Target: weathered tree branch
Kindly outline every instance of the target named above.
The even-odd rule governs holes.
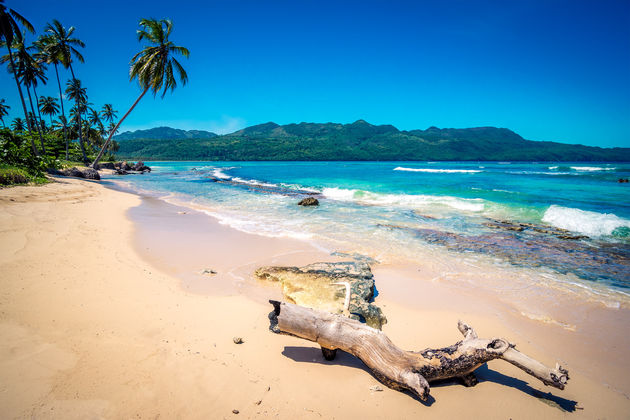
[[[460,378],[468,387],[477,383],[476,378],[472,372],[483,364],[491,360],[501,358],[511,363],[550,386],[563,389],[569,378],[567,371],[558,365],[553,369],[546,367],[539,362],[519,352],[506,339],[480,339],[470,326],[460,321],[457,326],[465,339],[449,347],[438,349],[428,349],[418,352],[404,351],[395,346],[383,332],[349,318],[343,316],[286,303],[270,301],[275,310],[270,314],[270,331],[300,337],[320,344],[327,360],[334,358],[336,349],[341,349],[361,359],[381,382],[394,389],[410,391],[421,399],[426,400],[429,394],[429,382],[449,378]]]

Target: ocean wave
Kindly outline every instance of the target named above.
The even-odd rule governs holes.
[[[542,219],[542,221],[559,228],[581,233],[588,236],[595,237],[611,235],[615,229],[624,228],[630,228],[630,220],[625,219],[609,213],[600,213],[572,208],[563,207],[555,205],[551,205],[546,211]]]
[[[368,205],[389,206],[398,206],[410,208],[423,208],[434,205],[442,205],[464,211],[475,212],[483,211],[485,207],[482,199],[469,199],[446,196],[416,195],[402,194],[381,194],[355,189],[345,189],[344,188],[324,188],[322,194],[326,197],[334,200],[355,202]]]
[[[223,171],[226,170],[233,169],[231,168],[216,168],[212,170],[212,174],[215,178],[228,180],[226,179],[231,179],[232,177],[224,173]]]
[[[398,171],[420,172],[433,173],[478,173],[484,171],[479,170],[475,170],[453,169],[439,169],[417,168],[413,168],[397,167],[393,170]]]
[[[616,167],[600,167],[580,166],[572,166],[570,167],[572,170],[585,172],[602,171],[607,171],[616,170]]]

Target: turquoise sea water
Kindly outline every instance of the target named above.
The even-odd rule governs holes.
[[[152,173],[116,178],[133,189],[195,207],[239,230],[274,237],[291,237],[309,240],[328,250],[352,250],[367,254],[382,261],[413,260],[415,255],[426,249],[442,250],[454,255],[487,257],[500,264],[535,269],[577,279],[585,284],[594,284],[626,293],[630,286],[630,183],[618,183],[619,179],[630,178],[630,163],[611,163],[399,162],[147,162],[153,169]],[[320,207],[305,208],[296,205],[300,199],[310,195],[319,199]]]

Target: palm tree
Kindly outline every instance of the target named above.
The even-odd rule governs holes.
[[[153,19],[141,19],[139,23],[140,28],[137,32],[138,41],[146,40],[151,44],[132,57],[130,71],[130,80],[137,78],[143,91],[130,108],[110,133],[107,140],[92,164],[93,167],[98,163],[109,144],[114,133],[146,93],[151,90],[155,96],[163,88],[162,99],[170,88],[172,92],[177,85],[174,68],[177,72],[182,85],[186,85],[188,78],[186,72],[179,62],[172,56],[178,53],[188,58],[189,54],[188,49],[175,45],[169,39],[174,24],[168,19],[157,20]]]
[[[30,22],[16,11],[8,8],[4,4],[4,0],[0,0],[0,41],[5,44],[9,53],[10,69],[13,73],[14,79],[16,83],[21,101],[25,118],[27,118],[27,111],[24,98],[18,76],[17,75],[17,70],[13,58],[11,49],[16,36],[22,37],[20,25],[24,26],[29,32],[34,33],[34,28]],[[33,140],[31,137],[31,145],[35,154],[38,153]]]
[[[73,57],[82,64],[85,60],[76,47],[85,47],[85,45],[80,39],[71,37],[76,29],[73,27],[66,29],[58,20],[54,19],[51,23],[47,24],[45,29],[46,35],[42,41],[46,52],[47,62],[54,64],[58,82],[62,112],[62,114],[65,118],[65,113],[63,105],[63,101],[57,66],[59,64],[63,65],[66,69],[70,69],[73,80],[76,80],[72,65]],[[79,124],[79,139],[81,146],[81,150],[84,151],[81,124]],[[66,159],[68,159],[68,140],[66,136]]]
[[[56,98],[49,96],[39,98],[38,104],[40,110],[44,115],[48,115],[50,118],[51,128],[53,124],[52,119],[54,115],[58,114],[59,110],[59,106],[57,105]]]
[[[4,128],[6,128],[6,125],[4,121],[4,117],[7,116],[8,116],[8,109],[10,109],[10,106],[5,104],[5,99],[0,99],[0,119],[2,122]]]
[[[11,125],[12,129],[17,132],[21,132],[24,131],[25,127],[25,122],[21,117],[20,119],[19,117],[14,119]]]
[[[114,110],[114,109],[112,104],[105,104],[102,109],[101,112],[102,119],[106,122],[110,122],[110,126],[112,124],[117,115],[118,111]],[[108,132],[110,131],[109,129]]]
[[[35,118],[35,125],[40,138],[41,147],[44,154],[46,153],[41,127],[41,116],[37,105],[38,99],[36,89],[39,80],[40,81],[45,84],[47,78],[44,73],[44,69],[40,65],[29,53],[27,48],[24,46],[23,39],[17,46],[17,56],[19,75],[27,89],[31,110],[34,116],[36,115],[35,108],[37,108],[39,119]],[[31,95],[30,89],[32,88],[35,98],[35,106]]]
[[[80,80],[74,78],[67,83],[66,93],[70,99],[74,99],[76,104],[71,111],[71,114],[74,114],[74,118],[78,127],[80,148],[81,148],[83,160],[87,163],[87,158],[82,136],[82,122],[81,115],[87,103],[87,97],[86,88],[82,87]]]

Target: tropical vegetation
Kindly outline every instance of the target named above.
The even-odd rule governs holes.
[[[88,87],[77,76],[76,64],[86,62],[82,52],[86,45],[77,35],[75,26],[65,26],[55,19],[46,24],[41,33],[37,34],[33,26],[26,17],[0,0],[0,64],[6,65],[9,77],[14,79],[23,114],[9,119],[11,108],[6,103],[8,92],[3,92],[0,101],[0,184],[42,179],[46,170],[63,166],[70,162],[96,165],[101,159],[112,160],[120,144],[112,139],[117,132],[121,123],[149,90],[155,95],[174,89],[179,81],[184,85],[188,79],[185,71],[174,55],[188,56],[188,50],[172,43],[169,39],[173,26],[171,20],[140,19],[137,39],[148,44],[132,58],[130,65],[130,80],[137,79],[142,92],[126,114],[118,121],[118,112],[110,102],[96,107],[89,99]],[[38,95],[50,80],[54,80],[55,96]],[[67,100],[71,101],[69,110]]]

